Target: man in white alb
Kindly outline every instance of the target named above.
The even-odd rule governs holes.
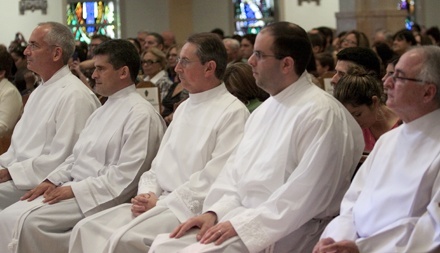
[[[439,130],[440,116],[440,48],[435,46],[415,47],[403,54],[396,65],[394,74],[386,79],[384,85],[387,91],[387,104],[402,120],[404,124],[382,135],[354,179],[341,204],[341,214],[331,222],[325,230],[319,243],[315,246],[314,253],[337,252],[353,253],[364,252],[374,253],[391,252],[440,252],[440,134]]]
[[[273,252],[311,252],[326,224],[338,213],[340,201],[350,183],[350,179],[360,158],[364,145],[361,129],[346,109],[329,94],[315,86],[307,77],[306,67],[312,55],[312,49],[306,32],[300,26],[287,22],[279,22],[268,25],[257,36],[253,53],[248,62],[252,67],[257,85],[272,95],[252,113],[246,125],[243,137],[206,197],[202,215],[190,219],[175,229],[172,234],[158,235],[149,252],[257,252],[267,249]]]
[[[88,118],[100,104],[95,95],[77,78],[69,70],[67,63],[74,51],[75,46],[73,36],[69,28],[64,25],[54,22],[40,23],[31,34],[28,45],[24,52],[27,58],[27,68],[42,77],[43,83],[33,91],[27,103],[21,118],[15,127],[11,141],[11,145],[7,152],[0,156],[0,211],[17,201],[29,190],[35,187],[44,180],[46,176],[65,160],[72,152],[73,147]]]
[[[98,94],[108,97],[106,103],[92,114],[73,149],[73,153],[40,184],[22,197],[19,201],[0,212],[0,252],[67,252],[71,230],[78,221],[100,211],[128,201],[136,192],[138,181],[143,172],[149,169],[152,161],[156,154],[165,129],[165,123],[152,105],[138,94],[134,84],[140,65],[139,56],[134,46],[126,40],[110,40],[99,45],[95,50],[94,63],[96,67],[92,76],[96,82],[95,90]]]
[[[227,54],[222,42],[217,36],[209,33],[203,33],[190,36],[180,52],[180,57],[175,69],[184,88],[189,91],[189,98],[179,106],[161,144],[157,157],[154,159],[151,170],[143,174],[139,183],[138,196],[132,199],[132,204],[124,204],[85,219],[74,228],[70,243],[70,252],[147,252],[157,234],[171,232],[173,228],[189,218],[200,214],[206,194],[232,152],[241,138],[245,123],[249,115],[247,108],[235,97],[229,93],[221,80],[227,65]]]

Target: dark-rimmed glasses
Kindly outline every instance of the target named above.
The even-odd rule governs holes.
[[[147,60],[143,60],[142,59],[141,64],[151,65],[160,62],[158,61]]]

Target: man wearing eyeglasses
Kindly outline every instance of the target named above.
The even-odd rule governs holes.
[[[315,246],[314,253],[337,252],[355,253],[360,252],[439,252],[440,248],[440,136],[439,130],[440,118],[440,48],[435,46],[424,46],[411,49],[402,55],[395,68],[395,73],[384,81],[388,94],[387,105],[402,119],[403,124],[383,135],[379,140],[354,179],[342,202],[340,216],[334,219],[325,230],[319,243]]]
[[[153,161],[151,169],[143,174],[139,182],[138,195],[132,199],[131,204],[123,204],[82,220],[73,230],[70,242],[70,252],[117,252],[144,253],[148,251],[153,240],[160,233],[169,233],[176,226],[190,218],[200,214],[206,194],[238,143],[241,139],[245,123],[249,115],[249,111],[238,99],[228,92],[222,80],[227,64],[226,50],[221,40],[216,35],[208,33],[190,35],[180,53],[180,57],[175,68],[183,87],[189,92],[189,97],[175,111],[173,120],[166,132],[162,141],[157,155]]]
[[[11,141],[11,145],[7,152],[0,156],[0,211],[19,200],[22,195],[42,182],[47,175],[51,172],[69,156],[76,141],[88,118],[100,104],[95,95],[76,77],[69,70],[67,63],[74,51],[74,40],[71,31],[64,25],[53,22],[46,22],[37,26],[31,34],[28,45],[24,52],[26,56],[28,69],[38,74],[44,82],[33,91],[25,107],[22,115],[14,130]]]
[[[331,96],[313,84],[307,77],[306,67],[312,56],[312,48],[306,32],[300,26],[287,22],[269,24],[257,36],[254,47],[254,52],[248,62],[251,66],[258,86],[272,95],[252,113],[246,125],[243,138],[209,192],[204,203],[203,214],[190,219],[176,228],[171,234],[159,235],[154,242],[150,251],[155,253],[186,252],[225,252],[229,253],[258,252],[265,250],[269,252],[311,252],[325,226],[338,212],[340,201],[350,182],[350,178],[360,158],[364,145],[361,130],[348,111]]]

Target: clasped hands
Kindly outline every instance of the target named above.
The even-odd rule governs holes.
[[[151,192],[147,193],[145,193],[139,194],[135,197],[131,199],[132,206],[131,208],[132,214],[136,217],[145,212],[156,206],[158,199],[155,193]]]
[[[313,253],[359,253],[359,250],[355,242],[347,240],[336,242],[331,238],[324,238],[319,241],[315,246],[313,250]]]
[[[219,245],[228,239],[238,235],[231,223],[228,221],[215,224],[217,221],[217,215],[213,212],[208,212],[192,218],[176,227],[170,235],[171,238],[179,238],[183,236],[187,231],[194,227],[201,228],[196,237],[199,242],[203,244],[208,244],[214,242],[215,245]]]
[[[42,195],[44,198],[43,203],[53,204],[58,202],[62,200],[73,198],[74,196],[71,186],[57,186],[48,180],[45,180],[35,188],[29,191],[19,199],[24,200],[31,201]]]

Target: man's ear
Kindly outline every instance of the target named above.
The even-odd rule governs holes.
[[[6,71],[4,70],[0,70],[0,79],[6,78],[5,77]]]
[[[128,66],[123,66],[120,70],[120,79],[123,79],[130,78],[130,72]]]
[[[286,73],[291,71],[295,71],[295,62],[293,58],[291,57],[286,57],[281,60],[282,62],[282,71]]]
[[[437,93],[437,86],[434,84],[427,84],[425,85],[424,86],[424,101],[425,103],[430,102],[433,100],[435,100],[435,97]]]
[[[205,71],[208,75],[209,74],[215,75],[216,66],[216,62],[213,60],[210,61],[206,63]]]
[[[61,47],[56,46],[53,52],[53,60],[55,61],[59,61],[61,59],[62,62],[63,55],[63,51]]]

